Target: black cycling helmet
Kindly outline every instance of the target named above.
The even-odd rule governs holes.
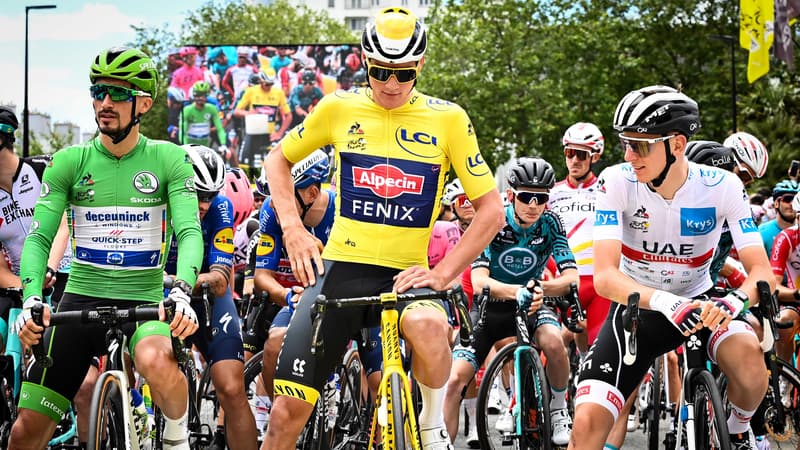
[[[523,157],[518,159],[508,167],[506,174],[508,184],[514,189],[521,187],[550,189],[555,185],[555,173],[551,165],[546,160],[539,158]]]
[[[15,141],[14,132],[19,128],[19,123],[16,114],[11,108],[4,106],[0,106],[0,141],[0,148],[6,148],[4,147],[12,148]]]
[[[303,84],[310,83],[316,84],[317,79],[316,77],[316,73],[312,70],[308,69],[304,69],[301,75],[301,81]]]
[[[735,166],[735,162],[733,154],[733,149],[714,141],[697,140],[688,142],[686,147],[685,154],[690,161],[697,163],[720,168],[729,171],[733,170]]]
[[[337,82],[341,84],[344,80],[348,80],[353,81],[353,73],[346,67],[340,67],[337,72],[336,78]]]

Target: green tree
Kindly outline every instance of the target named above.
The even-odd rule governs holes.
[[[131,45],[141,48],[153,57],[157,64],[163,80],[167,79],[166,65],[169,49],[182,45],[285,44],[358,42],[358,38],[342,23],[331,19],[326,12],[313,11],[304,6],[294,7],[285,0],[277,0],[268,6],[240,1],[211,0],[193,11],[189,11],[181,27],[180,37],[168,32],[165,24],[162,28],[134,27],[136,36]],[[162,82],[159,87],[159,94],[152,110],[143,116],[141,130],[146,136],[166,140],[167,109],[166,104],[166,83]]]

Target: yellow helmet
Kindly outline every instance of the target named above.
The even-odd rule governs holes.
[[[382,10],[377,14],[374,23],[368,23],[362,35],[362,51],[365,58],[370,58],[376,61],[387,63],[403,63],[420,60],[424,55],[427,44],[426,31],[424,26],[410,10],[400,7],[390,7]]]

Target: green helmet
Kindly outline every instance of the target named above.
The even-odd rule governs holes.
[[[198,81],[192,86],[192,91],[194,96],[203,96],[207,95],[210,91],[211,87],[209,83],[205,81]]]
[[[140,50],[126,47],[113,47],[103,51],[95,57],[90,69],[90,80],[93,85],[98,78],[111,78],[128,82],[140,90],[146,92],[155,100],[158,82],[158,73],[155,65],[149,56]]]

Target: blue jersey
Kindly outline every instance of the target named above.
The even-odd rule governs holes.
[[[271,197],[267,197],[263,203],[260,215],[260,237],[256,250],[255,269],[267,269],[275,272],[275,278],[282,286],[289,287],[301,284],[293,276],[289,259],[282,240],[282,231],[271,203]],[[305,226],[308,230],[324,244],[326,244],[332,227],[335,213],[335,198],[336,194],[332,191],[322,191],[324,195],[328,195],[329,199],[326,211],[320,223],[313,227]]]
[[[514,206],[510,205],[505,208],[506,225],[472,265],[473,268],[483,267],[489,269],[491,278],[504,283],[523,285],[532,278],[540,278],[550,256],[554,257],[558,270],[562,272],[567,269],[577,269],[575,259],[570,249],[563,225],[558,215],[553,211],[545,210],[537,221],[531,227],[524,229],[514,222]]]
[[[233,206],[231,201],[222,194],[218,194],[212,201],[207,212],[201,222],[204,250],[204,257],[201,272],[206,273],[212,265],[222,265],[232,267],[233,263]],[[175,243],[176,239],[173,239],[165,269],[168,274],[174,274],[175,266],[177,259],[177,247]]]

